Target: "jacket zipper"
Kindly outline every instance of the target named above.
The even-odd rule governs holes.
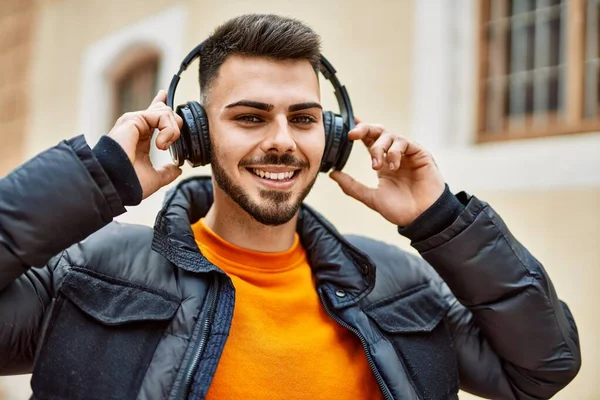
[[[209,324],[212,321],[216,306],[217,293],[219,285],[218,276],[215,275],[214,282],[209,291],[209,307],[207,311],[206,317],[203,321],[203,325],[200,338],[197,342],[191,362],[188,365],[184,375],[184,379],[176,397],[176,399],[186,400],[186,399],[195,373],[201,356],[204,350],[208,338]]]
[[[358,337],[362,345],[367,358],[367,360],[371,370],[375,377],[378,384],[383,395],[385,400],[394,400],[392,395],[386,385],[374,362],[370,353],[368,347],[366,340],[362,334],[356,329],[352,327],[336,316],[330,309],[321,291],[319,289],[319,296],[327,314],[336,322],[351,332]]]

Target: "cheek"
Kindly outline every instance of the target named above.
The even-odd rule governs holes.
[[[297,145],[300,150],[307,158],[310,164],[312,169],[319,168],[323,154],[324,149],[325,145],[325,141],[324,132],[318,132],[320,133],[313,134],[297,142]]]
[[[248,148],[248,144],[243,141],[240,135],[230,135],[220,134],[217,132],[211,130],[211,140],[213,151],[213,158],[217,158],[222,167],[229,171],[237,170],[239,162],[246,155]]]

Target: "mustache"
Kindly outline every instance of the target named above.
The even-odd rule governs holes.
[[[262,157],[253,159],[243,160],[239,163],[239,167],[248,167],[254,165],[272,165],[285,166],[297,168],[308,168],[309,164],[307,161],[299,159],[293,155],[288,153],[280,155],[270,153]]]

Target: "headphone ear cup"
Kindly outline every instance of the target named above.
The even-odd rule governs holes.
[[[192,101],[187,103],[188,106],[193,116],[195,128],[194,129],[195,134],[191,135],[191,152],[190,161],[193,167],[210,164],[211,158],[211,151],[208,116],[202,106],[198,102]]]
[[[182,166],[185,160],[189,160],[190,154],[191,137],[194,133],[196,126],[192,113],[187,104],[177,106],[175,113],[182,118],[183,122],[180,132],[180,136],[169,148],[170,153],[173,160],[178,166]]]
[[[210,164],[211,154],[208,126],[208,118],[204,110],[199,103],[193,101],[177,107],[176,112],[183,120],[183,124],[180,130],[180,137],[169,149],[173,160],[181,167],[186,159],[193,167]]]
[[[323,119],[325,138],[325,145],[320,168],[320,172],[328,172],[332,166],[331,155],[331,150],[333,138],[333,134],[331,133],[331,129],[333,122],[334,116],[332,112],[328,111],[323,111]]]
[[[351,153],[353,146],[354,142],[348,138],[348,134],[350,130],[348,126],[344,122],[342,117],[338,116],[341,132],[341,134],[338,152],[334,166],[334,169],[340,171],[343,169]]]
[[[329,172],[333,168],[340,169],[338,166],[340,160],[341,150],[346,149],[348,140],[347,130],[344,124],[341,116],[337,115],[330,111],[323,111],[323,119],[325,134],[325,147],[321,163],[320,172]],[[345,160],[343,162],[345,165]]]

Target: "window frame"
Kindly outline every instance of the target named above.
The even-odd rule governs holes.
[[[559,119],[557,111],[548,111],[548,124],[536,126],[533,122],[535,115],[530,113],[523,118],[518,128],[509,127],[513,120],[503,112],[502,119],[502,128],[497,131],[487,129],[487,115],[489,111],[487,97],[488,93],[487,84],[489,65],[488,53],[490,48],[488,41],[487,24],[492,0],[482,0],[478,2],[477,23],[477,55],[478,63],[477,82],[476,143],[482,143],[534,138],[579,133],[600,131],[600,117],[593,119],[585,119],[584,114],[584,102],[585,46],[586,0],[568,0],[565,4],[566,9],[565,56],[565,91],[563,117]],[[508,90],[504,88],[502,96],[507,96]]]
[[[129,48],[122,52],[108,72],[108,80],[111,90],[111,113],[110,111],[111,118],[109,122],[111,127],[121,115],[119,93],[118,86],[134,71],[151,63],[156,65],[156,80],[155,85],[157,88],[159,82],[162,57],[161,51],[152,45],[137,44],[135,45],[130,45]],[[136,110],[128,110],[131,111],[138,111]]]

